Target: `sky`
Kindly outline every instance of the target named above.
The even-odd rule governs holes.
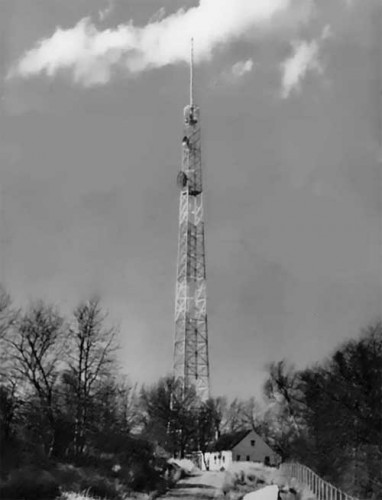
[[[209,339],[212,394],[246,398],[260,393],[267,363],[285,358],[299,367],[318,362],[381,315],[382,296],[381,159],[382,66],[381,3],[376,0],[38,0],[0,0],[0,171],[1,279],[18,305],[40,297],[68,312],[80,301],[98,293],[113,322],[120,328],[119,364],[135,383],[151,383],[172,370],[179,192],[175,180],[180,168],[183,108],[188,102],[188,65],[190,37],[195,37],[195,98],[201,110],[206,238]]]

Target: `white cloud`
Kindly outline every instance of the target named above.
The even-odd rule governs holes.
[[[158,11],[154,13],[154,14],[150,19],[148,24],[161,22],[161,21],[165,18],[166,12],[164,7],[161,7]]]
[[[111,14],[113,10],[113,4],[111,0],[108,0],[108,4],[105,8],[100,10],[98,13],[98,17],[100,21],[100,22],[104,22]]]
[[[154,19],[143,27],[136,26],[131,22],[112,29],[99,30],[89,18],[82,19],[74,27],[67,29],[57,28],[52,36],[39,41],[31,50],[27,51],[11,69],[8,76],[20,76],[26,78],[41,74],[52,77],[65,70],[75,82],[84,86],[100,85],[109,82],[115,71],[125,71],[129,73],[137,73],[149,69],[182,62],[187,62],[189,57],[189,44],[191,36],[195,38],[195,55],[196,63],[211,58],[215,49],[257,29],[262,32],[272,28],[279,29],[284,15],[290,23],[291,13],[303,8],[304,2],[296,0],[200,0],[199,5],[187,10],[180,10],[176,13],[163,18]]]
[[[300,89],[302,80],[304,79],[309,71],[322,72],[322,68],[318,59],[319,51],[319,46],[317,41],[313,41],[309,43],[303,41],[294,43],[294,51],[291,57],[282,63],[282,69],[283,73],[282,82],[282,95],[285,99],[290,95],[292,91],[297,91]]]
[[[323,67],[320,60],[320,44],[332,36],[331,30],[328,24],[324,28],[320,37],[310,42],[302,41],[297,41],[293,43],[293,52],[291,56],[281,64],[282,76],[282,97],[285,98],[289,97],[292,92],[298,92],[301,88],[302,81],[305,79],[308,73],[323,74]]]
[[[211,83],[212,87],[223,85],[234,85],[240,81],[249,73],[254,69],[254,63],[252,59],[245,60],[239,61],[220,73],[218,77]]]
[[[331,28],[330,25],[325,25],[322,31],[321,36],[321,40],[327,40],[332,38],[333,37],[333,33]]]
[[[253,68],[254,64],[252,59],[249,59],[245,61],[240,61],[234,64],[231,69],[231,74],[232,74],[234,78],[238,79],[242,78],[245,74],[251,72]]]

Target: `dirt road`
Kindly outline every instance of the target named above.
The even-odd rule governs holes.
[[[206,500],[215,499],[216,497],[221,495],[221,490],[225,476],[224,472],[202,472],[196,476],[186,478],[182,480],[171,490],[159,498],[169,500],[192,500],[196,499],[201,500]]]

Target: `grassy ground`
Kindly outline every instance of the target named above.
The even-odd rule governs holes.
[[[134,470],[127,471],[121,470],[118,474],[103,467],[81,467],[70,464],[58,463],[44,469],[33,466],[22,467],[11,472],[7,479],[0,483],[0,500],[72,500],[97,499],[125,500],[126,498],[147,499],[148,495],[132,494],[132,485],[138,479],[143,486],[142,490],[144,491],[145,482],[151,489],[152,477],[132,477]],[[145,473],[139,470],[139,474]]]
[[[85,491],[80,493],[68,492],[64,492],[61,496],[56,499],[58,500],[104,500],[100,497],[95,497],[91,495],[90,495]],[[125,500],[150,500],[150,496],[147,494],[136,494],[134,495],[127,496],[126,495]]]

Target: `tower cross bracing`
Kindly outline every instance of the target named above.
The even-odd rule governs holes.
[[[191,50],[190,79],[190,104],[184,108],[184,135],[182,143],[182,166],[178,176],[178,183],[180,191],[178,249],[175,312],[174,369],[175,378],[181,380],[184,390],[194,386],[197,394],[202,402],[209,398],[209,371],[208,338],[206,299],[206,275],[205,252],[203,197],[202,174],[200,116],[199,107],[194,104],[193,75],[193,46]]]

